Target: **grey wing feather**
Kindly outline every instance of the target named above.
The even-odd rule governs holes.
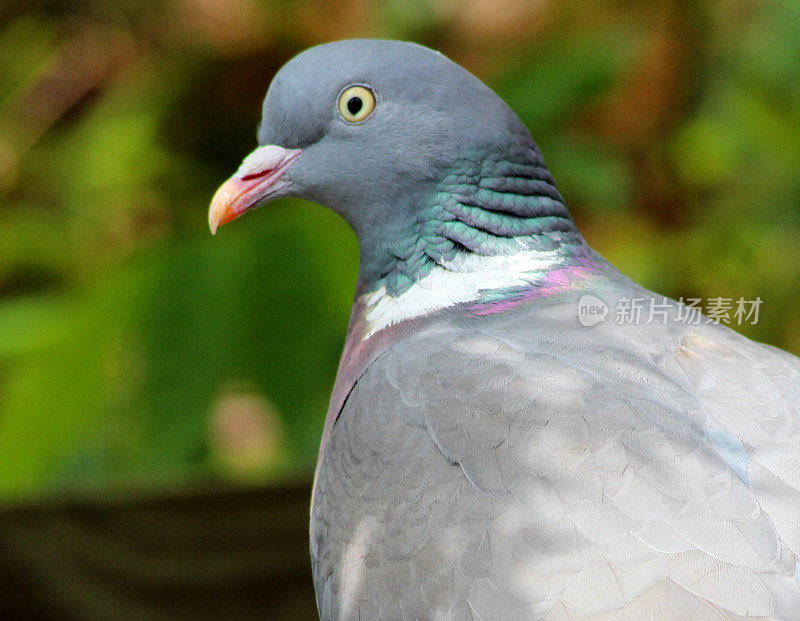
[[[323,618],[606,618],[800,618],[800,590],[795,565],[800,542],[800,431],[800,368],[795,358],[746,340],[719,326],[614,327],[576,329],[556,307],[509,329],[508,318],[469,327],[437,326],[397,344],[368,370],[346,402],[323,458],[312,515],[315,580]]]

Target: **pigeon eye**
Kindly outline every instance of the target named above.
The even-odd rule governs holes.
[[[339,95],[338,107],[340,114],[344,120],[350,123],[359,123],[367,119],[371,114],[375,107],[375,97],[372,91],[364,86],[356,85],[347,88]]]

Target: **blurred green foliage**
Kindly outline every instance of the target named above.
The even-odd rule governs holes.
[[[671,296],[762,296],[760,324],[742,328],[748,335],[800,354],[800,4],[795,0],[641,0],[637,2],[495,2],[491,0],[387,1],[248,0],[82,1],[10,0],[0,5],[0,495],[17,495],[94,482],[269,477],[311,473],[349,312],[357,264],[357,243],[342,220],[319,206],[284,200],[224,228],[215,240],[207,233],[206,210],[211,194],[254,146],[261,99],[276,68],[306,46],[338,38],[370,36],[413,39],[441,50],[491,84],[522,117],[538,141],[581,228],[589,242],[640,283]]]

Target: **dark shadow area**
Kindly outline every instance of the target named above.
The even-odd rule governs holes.
[[[313,619],[317,616],[310,574],[307,522],[310,487],[305,484],[287,484],[279,487],[239,489],[229,488],[171,493],[121,495],[101,498],[67,499],[0,508],[0,618],[95,619],[217,619],[226,618]]]

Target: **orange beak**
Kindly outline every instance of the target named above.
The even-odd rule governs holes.
[[[208,216],[211,233],[215,234],[218,227],[238,217],[251,208],[266,201],[280,190],[288,186],[290,182],[283,176],[297,156],[302,152],[298,149],[289,149],[275,145],[267,145],[258,148],[245,158],[237,172],[221,185],[212,199]]]

